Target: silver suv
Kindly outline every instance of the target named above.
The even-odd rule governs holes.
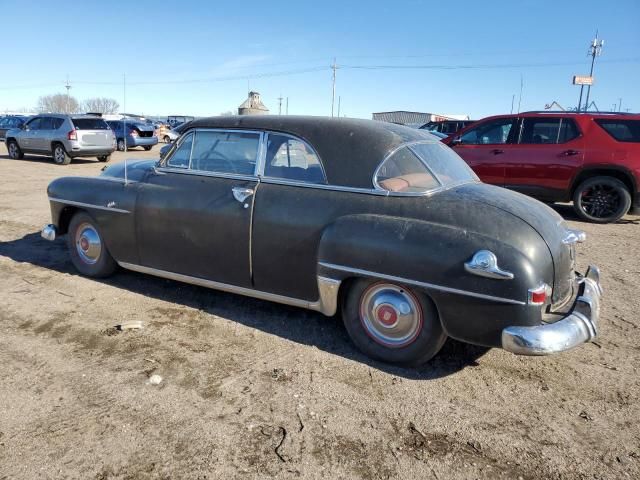
[[[10,157],[14,159],[22,159],[25,153],[52,156],[55,164],[68,165],[73,157],[96,157],[99,161],[108,162],[116,146],[115,136],[105,121],[101,117],[85,115],[41,114],[30,118],[21,128],[7,131],[6,136],[6,145]]]

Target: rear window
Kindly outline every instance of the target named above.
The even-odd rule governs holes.
[[[423,143],[411,145],[409,148],[416,153],[435,175],[442,185],[447,185],[469,181],[477,181],[478,178],[471,168],[467,165],[463,159],[450,148],[439,142],[437,143]]]
[[[595,119],[596,123],[606,131],[611,136],[616,140],[622,142],[632,142],[636,143],[640,142],[640,120],[628,120],[606,119]]]
[[[99,118],[76,118],[72,120],[72,121],[76,129],[81,130],[106,130],[110,128],[103,119]]]

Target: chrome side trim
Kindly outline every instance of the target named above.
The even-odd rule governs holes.
[[[557,322],[532,326],[512,326],[504,329],[501,336],[502,348],[513,353],[523,355],[546,355],[565,351],[583,343],[592,341],[597,335],[597,326],[599,318],[600,302],[602,291],[599,281],[599,272],[596,267],[590,266],[583,280],[584,288],[582,294],[576,299],[576,303],[569,314]]]
[[[156,171],[164,173],[172,173],[188,175],[202,176],[220,178],[239,180],[254,181],[258,182],[258,177],[250,175],[235,174],[231,174],[219,172],[212,172],[193,170],[188,169],[184,168],[170,167],[166,167],[162,166],[157,168]]]
[[[283,179],[279,179],[270,177],[261,177],[261,183],[282,185],[307,188],[326,190],[375,195],[380,196],[390,196],[388,191],[379,191],[371,189],[354,187],[330,185],[326,184],[315,184]]]
[[[515,277],[513,273],[502,269],[498,267],[497,258],[493,252],[486,250],[478,250],[469,261],[464,263],[465,270],[472,274],[487,278],[502,280],[511,280]]]
[[[319,262],[320,265],[326,268],[355,274],[368,277],[376,278],[416,286],[420,288],[429,289],[473,297],[496,302],[518,305],[526,305],[526,302],[522,301],[467,291],[420,281],[416,281],[396,276],[383,274],[356,268],[348,267],[325,262]]]
[[[213,289],[251,297],[259,299],[317,311],[325,315],[330,316],[334,315],[337,309],[337,301],[340,281],[326,277],[318,277],[318,285],[320,293],[320,297],[317,301],[313,302],[247,288],[166,271],[156,269],[149,267],[123,262],[117,262],[120,266],[126,269],[155,276]]]
[[[49,201],[52,202],[61,203],[69,205],[81,207],[107,211],[112,212],[129,214],[130,211],[123,209],[116,208],[112,208],[105,206],[98,205],[81,202],[74,201],[62,199],[49,197]]]

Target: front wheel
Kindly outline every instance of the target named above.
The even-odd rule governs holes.
[[[111,155],[105,155],[103,156],[98,156],[97,158],[100,162],[104,162],[106,163],[110,161],[111,159]]]
[[[100,229],[92,217],[88,214],[84,212],[79,212],[74,215],[70,223],[67,236],[67,242],[72,262],[75,267],[81,274],[95,278],[102,278],[111,275],[117,268],[117,264],[109,252],[106,246]]]
[[[126,149],[126,147],[124,139],[119,139],[117,142],[117,150],[120,151],[125,151]]]
[[[615,222],[622,218],[629,211],[631,204],[631,196],[629,191],[624,183],[616,178],[605,176],[598,176],[586,180],[580,184],[574,193],[573,200],[574,208],[578,216],[585,220],[595,223],[610,223]]]
[[[19,146],[15,140],[12,140],[8,142],[7,147],[10,158],[15,160],[17,159],[21,159],[25,156],[24,155]]]
[[[171,140],[169,136],[167,134],[163,139],[164,143],[168,144],[171,143]]]
[[[405,366],[416,366],[426,363],[439,352],[447,337],[442,327],[437,310],[431,299],[421,292],[414,291],[400,284],[359,279],[349,284],[342,306],[342,316],[346,329],[355,345],[364,353],[373,358],[387,362]]]

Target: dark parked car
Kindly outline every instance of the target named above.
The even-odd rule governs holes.
[[[601,292],[597,269],[591,266],[584,276],[575,273],[575,244],[584,240],[584,233],[568,229],[560,216],[544,204],[514,192],[481,183],[472,171],[453,151],[424,131],[375,121],[286,116],[249,116],[194,120],[162,160],[111,165],[98,177],[70,177],[54,180],[48,188],[53,223],[43,228],[42,236],[51,240],[66,234],[72,263],[83,275],[106,278],[119,266],[135,271],[314,310],[330,316],[340,310],[349,335],[362,351],[377,359],[411,366],[425,362],[437,353],[448,336],[470,343],[503,348],[518,354],[542,355],[565,350],[595,338]]]
[[[5,141],[6,133],[8,130],[15,129],[20,129],[28,119],[30,117],[23,116],[11,115],[9,116],[0,116],[0,141]]]
[[[140,146],[147,150],[151,150],[152,147],[158,143],[158,139],[155,133],[155,127],[151,124],[134,120],[116,120],[107,122],[109,126],[113,131],[117,140],[117,150],[124,151],[131,148]],[[125,135],[125,128],[127,133]]]
[[[640,208],[640,115],[619,113],[580,113],[543,111],[489,117],[470,126],[445,140],[474,170],[484,182],[506,187],[548,202],[573,202],[576,213],[585,220],[600,223],[616,222],[633,207]]]

